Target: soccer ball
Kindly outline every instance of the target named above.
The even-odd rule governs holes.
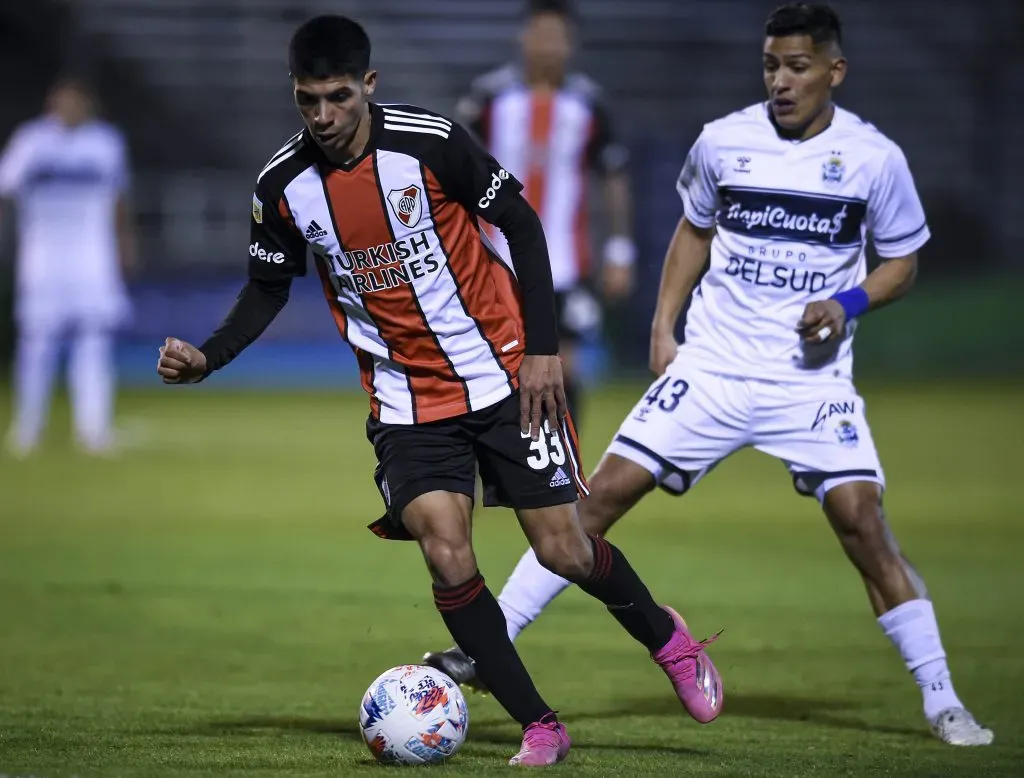
[[[363,738],[375,758],[382,763],[412,765],[437,763],[454,755],[465,740],[469,723],[467,706],[458,685],[446,674],[427,666],[405,665],[387,670],[374,681],[364,695],[359,712],[360,728]]]

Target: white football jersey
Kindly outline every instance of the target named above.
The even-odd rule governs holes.
[[[18,206],[18,287],[20,294],[74,297],[85,294],[104,297],[120,295],[121,282],[117,251],[115,211],[117,201],[128,185],[128,170],[125,145],[121,132],[105,122],[91,121],[69,128],[53,117],[45,117],[23,124],[14,133],[0,157],[0,196],[14,198]]]
[[[829,128],[804,142],[783,139],[776,132],[763,102],[707,124],[688,156],[677,184],[687,221],[704,228],[716,227],[708,269],[693,295],[681,351],[685,360],[719,373],[769,380],[801,380],[817,375],[852,377],[852,343],[856,322],[849,322],[843,339],[804,347],[796,328],[807,304],[857,286],[866,276],[865,243],[869,234],[881,258],[903,257],[917,251],[931,237],[906,159],[899,147],[871,125],[839,107]]]

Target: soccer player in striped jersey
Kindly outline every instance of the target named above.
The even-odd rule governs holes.
[[[376,479],[387,510],[371,527],[382,538],[417,540],[433,579],[434,602],[454,640],[471,658],[496,699],[524,729],[523,745],[512,764],[550,765],[564,758],[571,744],[564,727],[536,689],[507,634],[503,613],[476,566],[470,531],[477,470],[483,479],[485,503],[513,508],[540,562],[599,600],[665,671],[686,710],[704,722],[717,716],[720,681],[704,651],[672,609],[660,607],[621,553],[604,539],[585,536],[579,526],[574,503],[587,492],[571,417],[565,410],[551,273],[541,222],[521,193],[521,184],[452,121],[419,107],[374,104],[376,73],[369,69],[370,42],[360,25],[342,16],[321,16],[301,25],[292,38],[289,55],[295,100],[305,125],[259,172],[252,203],[249,280],[223,325],[199,348],[170,337],[161,349],[157,372],[169,383],[193,383],[224,367],[266,328],[287,300],[291,280],[304,274],[306,251],[311,249],[327,301],[340,333],[355,351],[371,406],[366,432],[378,458]],[[514,275],[481,238],[478,218],[498,227],[508,240]],[[697,675],[715,679],[707,693],[691,682]]]
[[[568,67],[573,54],[576,19],[570,0],[528,0],[525,23],[520,35],[521,59],[478,77],[456,107],[456,118],[473,131],[493,156],[524,184],[523,194],[541,218],[549,249],[560,329],[560,347],[568,406],[578,423],[583,412],[575,351],[581,340],[599,331],[603,312],[595,294],[598,290],[609,303],[622,299],[631,291],[636,250],[631,231],[631,194],[627,168],[629,149],[617,141],[601,88],[589,77]],[[596,174],[601,183],[604,242],[599,276],[595,277],[590,246],[589,206],[590,172]],[[499,231],[489,231],[497,252],[506,259],[508,248]]]
[[[768,18],[762,56],[768,99],[707,124],[688,155],[677,185],[683,212],[666,257],[651,336],[651,367],[659,376],[623,423],[591,478],[591,494],[579,506],[583,529],[603,536],[625,513],[656,487],[682,495],[733,452],[751,445],[785,464],[799,493],[816,498],[863,581],[883,634],[894,644],[920,689],[925,717],[937,738],[957,746],[988,745],[994,734],[975,720],[954,690],[933,606],[921,578],[903,555],[886,522],[882,502],[885,479],[852,375],[852,340],[860,317],[903,296],[914,284],[918,251],[929,240],[929,231],[905,156],[898,146],[867,122],[833,104],[831,91],[845,79],[847,63],[841,51],[841,21],[827,5],[798,3],[779,8]],[[569,585],[541,567],[527,551],[498,597],[513,638]],[[452,649],[425,658],[464,684],[475,682],[472,662]],[[692,291],[684,344],[678,345],[674,336],[676,320]],[[868,274],[864,245],[869,236],[883,262]]]

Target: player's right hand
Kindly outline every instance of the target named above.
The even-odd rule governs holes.
[[[186,342],[176,338],[167,338],[164,345],[159,349],[160,356],[156,370],[166,384],[192,383],[201,379],[207,370],[207,363],[205,355],[196,347]]]
[[[663,374],[669,365],[677,356],[678,344],[672,332],[666,332],[652,331],[650,349],[650,357],[649,366],[653,373],[659,376]]]

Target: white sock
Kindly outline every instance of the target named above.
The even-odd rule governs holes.
[[[111,336],[106,330],[88,329],[76,334],[72,342],[69,363],[69,382],[75,430],[78,440],[87,450],[101,451],[109,447],[112,441],[111,429],[114,401],[114,374]]]
[[[51,327],[40,327],[25,330],[20,334],[17,347],[15,374],[14,415],[11,441],[19,450],[28,451],[38,444],[46,422],[58,365],[60,348],[59,329]]]
[[[568,581],[547,570],[539,563],[533,550],[529,549],[523,556],[505,584],[498,597],[498,601],[506,619],[509,638],[514,641],[521,631],[538,617],[543,609],[559,594],[572,584]]]
[[[898,649],[908,669],[913,675],[922,692],[925,717],[931,722],[943,709],[963,706],[954,690],[946,660],[932,603],[924,599],[917,599],[902,604],[882,615],[877,619],[885,634]]]

